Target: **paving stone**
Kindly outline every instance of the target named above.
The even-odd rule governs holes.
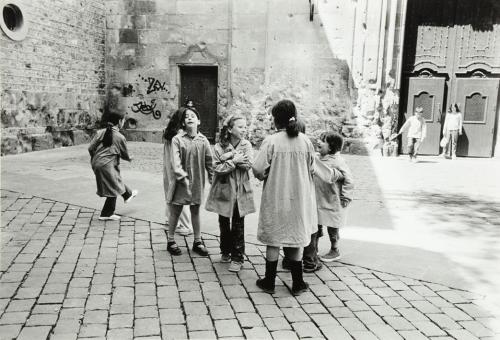
[[[161,326],[162,339],[167,340],[186,339],[187,337],[187,333],[186,326],[184,325],[180,325],[166,324]],[[203,336],[198,337],[196,333],[197,332],[190,332],[190,338],[193,339],[207,339],[211,338],[210,336],[202,337]]]
[[[453,329],[455,330],[450,330],[448,331],[453,338],[453,339],[462,340],[478,340],[479,338],[475,336],[467,330],[463,329],[457,329],[459,330]]]
[[[216,320],[215,322],[215,326],[218,337],[227,337],[242,336],[243,334],[241,329],[237,321],[235,320]]]
[[[136,319],[145,318],[158,318],[159,314],[157,306],[143,306],[141,307],[136,307],[135,310],[134,314]]]
[[[189,330],[192,331],[198,331],[213,330],[214,328],[211,319],[208,315],[188,315],[186,318],[187,325]]]
[[[445,336],[447,332],[445,332],[438,327],[433,322],[429,321],[412,321],[412,324],[421,332],[426,336]]]
[[[214,320],[225,319],[230,319],[235,318],[235,315],[232,308],[229,306],[211,306],[209,307],[210,311],[210,315]],[[256,307],[259,308],[259,306]]]
[[[115,329],[110,329],[107,333],[106,339],[109,340],[113,339],[114,340],[124,340],[133,339],[133,329],[131,328],[117,328]]]
[[[401,330],[414,330],[415,328],[412,324],[405,319],[406,318],[400,317],[386,316],[382,318],[390,325],[390,326],[396,330],[400,331]]]
[[[81,327],[79,334],[79,337],[104,337],[106,333],[107,328],[107,324],[83,324]]]
[[[375,334],[370,331],[349,331],[349,334],[356,340],[375,340],[379,339]]]
[[[392,327],[386,324],[382,325],[377,324],[373,324],[371,325],[367,325],[370,331],[372,331],[379,339],[388,340],[399,340],[403,339]]]
[[[342,327],[338,325],[331,325],[327,326],[321,326],[320,329],[321,331],[328,340],[352,340],[352,338],[346,330]]]
[[[313,314],[317,314],[328,313],[327,309],[322,305],[319,303],[311,303],[309,304],[302,304],[302,307],[305,312],[310,315]]]
[[[295,307],[293,308],[300,307],[300,305],[295,297],[291,296],[287,296],[285,297],[280,297],[276,298],[276,303],[280,308],[291,307]]]
[[[114,315],[110,315],[109,320],[109,327],[110,329],[119,328],[132,328],[134,323],[134,315],[132,314],[116,314]]]
[[[136,337],[147,336],[153,336],[160,335],[160,331],[159,320],[158,318],[143,318],[141,319],[135,319],[134,324],[134,338]]]
[[[260,316],[264,318],[269,317],[279,317],[283,316],[283,314],[281,310],[275,305],[273,304],[269,304],[271,305],[256,305],[257,312],[261,315]]]
[[[321,333],[317,326],[312,322],[295,322],[291,324],[293,328],[299,337],[300,338],[302,338],[321,337]]]
[[[203,340],[208,339],[217,339],[217,337],[215,331],[190,331],[189,334],[189,339]],[[174,339],[178,339],[176,338],[171,338]]]
[[[271,340],[273,339],[270,332],[264,327],[252,327],[254,328],[247,329],[243,329],[243,331],[247,339],[252,340]]]
[[[406,330],[408,331],[399,331],[399,333],[404,339],[411,340],[426,340],[428,339],[425,335],[420,332],[416,330],[410,331]]]
[[[6,339],[16,339],[19,334],[21,330],[22,325],[21,324],[18,324],[14,325],[0,325],[0,335]]]
[[[293,331],[279,330],[280,331],[275,331],[271,333],[274,340],[291,340],[298,339],[297,335]]]
[[[29,314],[29,310],[24,312],[7,312],[3,314],[0,318],[0,325],[1,325],[24,324],[28,318]]]
[[[493,336],[493,331],[487,328],[481,323],[477,321],[473,320],[469,320],[471,321],[463,321],[459,322],[460,325],[474,335],[474,336],[479,337]]]
[[[206,305],[202,302],[185,302],[184,304],[183,302],[184,310],[186,315],[204,315],[208,314],[208,311]]]
[[[50,326],[36,326],[34,327],[24,327],[20,333],[17,339],[18,340],[26,340],[39,339],[43,339],[47,338],[51,328]]]
[[[255,313],[237,313],[236,316],[241,326],[241,327],[246,328],[258,327],[263,326],[263,322],[259,314]]]
[[[263,318],[263,320],[268,330],[271,331],[287,330],[292,329],[290,323],[283,317],[273,317],[271,318]]]
[[[58,318],[58,314],[34,314],[29,317],[29,318],[26,323],[26,326],[51,326],[56,324]]]
[[[256,310],[255,309],[250,299],[246,298],[234,298],[229,300],[231,305],[236,313],[243,312],[253,312]]]
[[[8,312],[15,312],[30,311],[32,308],[36,300],[34,299],[24,299],[22,300],[12,300],[6,310]],[[6,308],[0,306],[0,310],[4,310]]]

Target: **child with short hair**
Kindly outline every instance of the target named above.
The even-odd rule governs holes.
[[[220,133],[220,139],[214,148],[214,180],[206,204],[206,210],[219,214],[221,262],[231,262],[228,271],[237,272],[241,269],[244,262],[245,249],[244,228],[244,217],[249,214],[255,212],[253,197],[249,173],[251,166],[252,153],[253,149],[251,143],[245,139],[246,129],[246,120],[243,116],[231,115],[226,119]]]
[[[426,131],[427,131],[425,119],[422,117],[423,113],[423,107],[416,107],[414,115],[407,120],[403,125],[397,135],[392,138],[394,138],[399,135],[400,135],[406,130],[408,130],[407,139],[407,144],[409,157],[411,162],[417,162],[417,157],[418,151],[426,136]]]
[[[138,190],[132,190],[125,185],[122,180],[119,166],[120,162],[120,158],[128,161],[132,161],[131,157],[129,156],[125,137],[118,131],[123,124],[123,114],[112,113],[107,116],[107,127],[98,131],[90,143],[88,150],[91,157],[91,164],[96,178],[97,190],[97,195],[106,199],[100,215],[99,220],[119,220],[121,217],[115,214],[117,196],[122,196],[126,204],[138,194]]]
[[[173,137],[181,131],[180,126],[180,121],[182,113],[182,109],[178,109],[172,115],[164,131],[163,138],[164,142],[163,165],[163,179],[165,199],[167,203],[170,197],[171,198],[174,192],[176,179],[171,159],[172,156],[171,151],[171,142]],[[186,207],[184,207],[180,216],[178,225],[176,227],[175,232],[183,236],[186,236],[192,234],[192,227],[190,218],[186,211]],[[169,204],[166,204],[166,211],[167,223],[169,218]]]
[[[205,180],[205,170],[208,174],[208,179],[211,184],[213,173],[212,157],[212,151],[208,139],[197,130],[200,123],[200,115],[194,107],[181,108],[181,125],[182,131],[172,138],[171,147],[171,159],[176,180],[172,192],[172,196],[167,199],[170,214],[169,219],[167,251],[174,255],[181,255],[182,251],[175,242],[175,230],[184,205],[189,205],[194,232],[194,241],[192,251],[202,256],[208,256],[208,251],[204,245],[201,238],[200,218],[199,211],[204,190]]]
[[[309,286],[303,279],[302,264],[302,247],[309,245],[313,227],[317,225],[317,217],[315,193],[313,180],[314,166],[314,146],[307,136],[301,133],[297,124],[297,113],[294,103],[289,100],[281,100],[272,109],[272,114],[277,132],[265,138],[252,166],[255,177],[264,182],[260,210],[257,237],[259,241],[266,245],[266,256],[265,277],[256,281],[257,286],[267,293],[273,293],[275,289],[275,281],[280,247],[283,247],[286,255],[290,260],[292,283],[291,291],[293,295],[298,295],[307,290]]]
[[[348,206],[352,200],[352,194],[354,187],[353,177],[349,168],[342,156],[340,155],[343,144],[343,139],[340,134],[333,132],[328,132],[322,135],[319,145],[319,157],[317,160],[317,167],[325,166],[333,171],[333,177],[327,182],[319,176],[314,177],[318,210],[318,223],[320,228],[326,225],[331,245],[328,253],[320,257],[323,262],[331,262],[340,259],[340,254],[338,246],[339,238],[339,229],[345,225]],[[314,269],[315,263],[310,262],[307,267]],[[316,245],[315,249],[316,255],[318,250]],[[340,171],[340,175],[335,174]]]

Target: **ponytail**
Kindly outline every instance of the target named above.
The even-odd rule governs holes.
[[[298,137],[300,130],[300,126],[297,122],[297,113],[296,108],[293,102],[289,100],[282,100],[273,106],[272,110],[272,114],[274,118],[275,126],[279,129],[286,129],[287,135],[291,138]]]
[[[108,122],[107,125],[102,142],[102,143],[104,147],[108,147],[112,145],[113,137],[113,133],[112,129],[114,125],[112,123]]]
[[[293,138],[298,136],[300,131],[300,128],[295,117],[293,117],[289,119],[288,127],[287,125],[286,130],[286,132],[289,137]]]
[[[221,145],[221,146],[225,147],[229,144],[230,138],[229,126],[227,125],[223,125],[220,132],[219,137],[219,142]]]

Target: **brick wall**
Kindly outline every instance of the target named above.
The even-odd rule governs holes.
[[[23,152],[80,143],[88,140],[88,135],[82,131],[93,127],[100,118],[105,88],[104,56],[105,50],[105,9],[104,0],[69,1],[63,0],[46,0],[30,1],[18,1],[24,5],[25,14],[29,27],[27,37],[21,41],[10,40],[2,31],[0,35],[0,63],[2,146],[2,154]]]

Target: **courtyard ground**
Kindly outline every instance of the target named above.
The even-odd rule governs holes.
[[[286,287],[291,282],[289,273],[281,271],[279,288],[273,296],[259,293],[254,281],[264,270],[263,248],[256,242],[257,213],[246,218],[247,260],[243,271],[235,276],[218,262],[217,216],[204,211],[202,220],[205,241],[211,252],[210,259],[188,253],[189,237],[185,240],[183,257],[173,258],[166,252],[161,164],[162,145],[146,143],[129,143],[135,161],[122,165],[124,181],[141,191],[137,199],[127,205],[119,204],[117,212],[125,217],[119,222],[101,222],[96,219],[103,201],[95,196],[95,185],[85,146],[51,150],[2,158],[2,232],[0,285],[0,338],[38,339],[47,337],[65,339],[94,337],[125,338],[193,338],[226,337],[268,338],[395,339],[495,338],[499,336],[498,305],[500,213],[500,162],[492,159],[461,159],[449,161],[434,157],[422,157],[419,163],[411,164],[404,157],[390,158],[345,155],[356,179],[355,199],[350,209],[348,225],[341,231],[343,260],[307,276],[312,290],[299,298],[291,297]],[[254,180],[256,203],[260,197],[260,184]],[[323,253],[329,245],[324,237],[319,245]]]

